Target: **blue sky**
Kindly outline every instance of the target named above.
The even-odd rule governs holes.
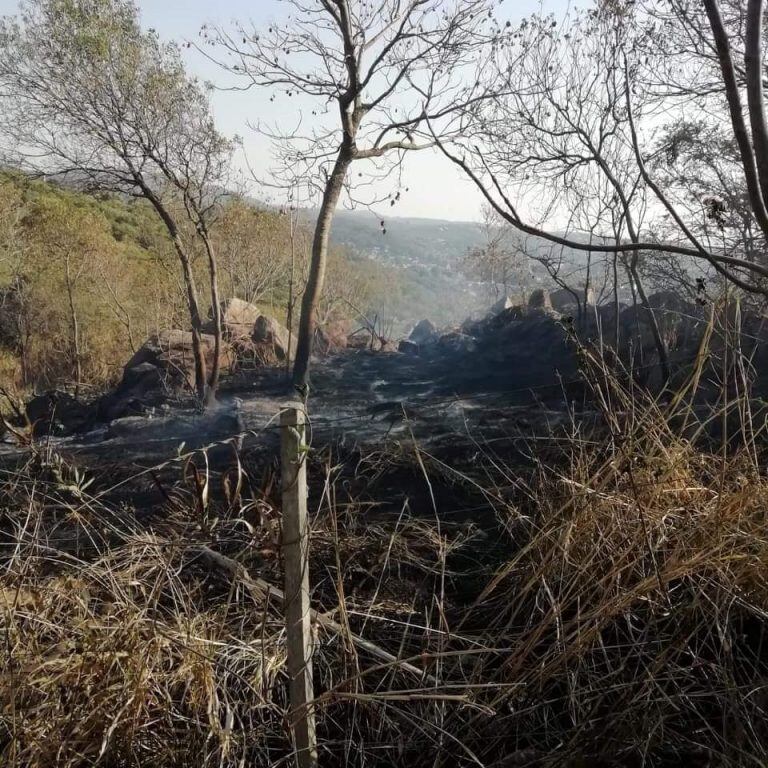
[[[406,161],[403,181],[410,191],[398,207],[396,215],[444,218],[458,220],[479,220],[481,213],[481,196],[445,158],[429,151],[410,154]],[[156,29],[162,37],[179,41],[196,40],[203,23],[211,23],[225,27],[232,26],[233,20],[252,21],[259,27],[288,13],[288,3],[278,0],[137,0],[145,25]],[[273,158],[270,143],[247,126],[261,120],[274,125],[293,126],[298,118],[297,101],[277,100],[272,104],[267,90],[251,90],[237,93],[217,90],[213,96],[213,106],[219,128],[228,135],[236,134],[242,137],[249,167],[262,175],[269,167]],[[193,49],[184,50],[190,72],[217,85],[227,81],[218,68]],[[540,0],[506,0],[499,12],[514,21],[539,10]],[[568,0],[542,0],[544,10],[560,15],[566,11]],[[16,13],[18,0],[0,0],[0,15]],[[378,191],[385,193],[388,185],[385,181]]]

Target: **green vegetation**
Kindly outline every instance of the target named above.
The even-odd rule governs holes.
[[[151,333],[170,328],[187,328],[189,323],[179,268],[170,239],[155,212],[145,200],[106,194],[90,195],[6,171],[0,177],[0,369],[4,387],[19,393],[58,387],[76,389],[86,394],[113,384],[121,376],[122,366]],[[233,198],[225,202],[211,233],[220,255],[222,298],[234,296],[256,303],[285,323],[290,284],[292,243],[288,218],[279,212]],[[321,305],[322,321],[356,317],[357,311],[369,312],[385,289],[382,271],[370,259],[351,258],[337,248],[332,254],[328,290]],[[300,296],[306,273],[308,233],[298,228],[293,239],[295,296]],[[207,268],[202,253],[194,252],[193,269],[203,277]],[[207,314],[211,303],[202,306]]]

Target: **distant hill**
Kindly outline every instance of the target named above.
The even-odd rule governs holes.
[[[480,244],[484,238],[479,223],[408,217],[394,217],[382,219],[369,211],[339,211],[335,217],[332,229],[332,238],[337,243],[371,255],[379,256],[382,261],[400,265],[429,265],[444,266],[458,262],[469,249]]]
[[[482,245],[486,236],[480,223],[409,217],[393,217],[381,218],[368,211],[341,211],[337,212],[330,235],[335,243],[399,271],[408,295],[394,313],[405,324],[412,323],[423,317],[428,317],[439,324],[458,323],[470,314],[485,310],[490,304],[487,287],[468,278],[461,269],[463,259],[469,250]],[[561,275],[571,284],[577,285],[583,278],[588,253],[564,248],[543,239],[510,230],[506,234],[507,247],[520,249],[530,255],[561,263]],[[531,259],[529,284],[555,287],[543,266]],[[576,233],[569,236],[588,243],[587,235]],[[599,283],[602,279],[593,272],[593,279]],[[593,258],[593,269],[599,258]]]
[[[483,235],[479,224],[472,222],[459,222],[434,219],[395,217],[381,218],[368,211],[340,211],[335,216],[331,234],[333,242],[390,268],[398,273],[402,292],[384,312],[391,315],[400,330],[426,316],[441,325],[459,322],[484,302],[481,288],[467,280],[460,270],[460,263],[468,250],[481,244]]]

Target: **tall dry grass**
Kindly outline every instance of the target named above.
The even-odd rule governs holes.
[[[594,427],[575,417],[569,430],[550,434],[551,449],[531,440],[528,465],[511,465],[502,447],[475,441],[481,457],[473,466],[446,468],[444,461],[408,444],[348,467],[331,452],[314,461],[312,566],[317,710],[321,762],[325,765],[534,766],[761,766],[768,762],[768,655],[764,647],[768,604],[768,483],[764,467],[764,428],[744,389],[701,409],[695,396],[704,372],[705,357],[671,398],[655,399],[584,351],[584,371],[601,414]],[[0,764],[11,766],[287,766],[292,760],[286,713],[285,641],[279,597],[269,586],[282,583],[270,496],[209,503],[181,480],[151,520],[139,520],[130,508],[105,503],[82,472],[51,456],[39,457],[4,478],[0,492],[0,622],[3,662],[0,684]],[[498,525],[483,538],[474,528],[440,517],[440,500],[424,511],[406,503],[397,515],[376,515],[376,499],[357,500],[348,489],[367,484],[369,498],[387,473],[402,483],[404,466],[435,500],[469,486],[495,513]]]

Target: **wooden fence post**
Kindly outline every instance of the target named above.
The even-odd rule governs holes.
[[[287,663],[290,680],[290,720],[298,768],[316,768],[318,760],[313,703],[312,644],[309,580],[309,530],[307,512],[307,493],[305,427],[304,410],[299,406],[290,403],[281,412],[281,479],[282,501],[282,541],[285,571],[285,602],[287,645]]]

